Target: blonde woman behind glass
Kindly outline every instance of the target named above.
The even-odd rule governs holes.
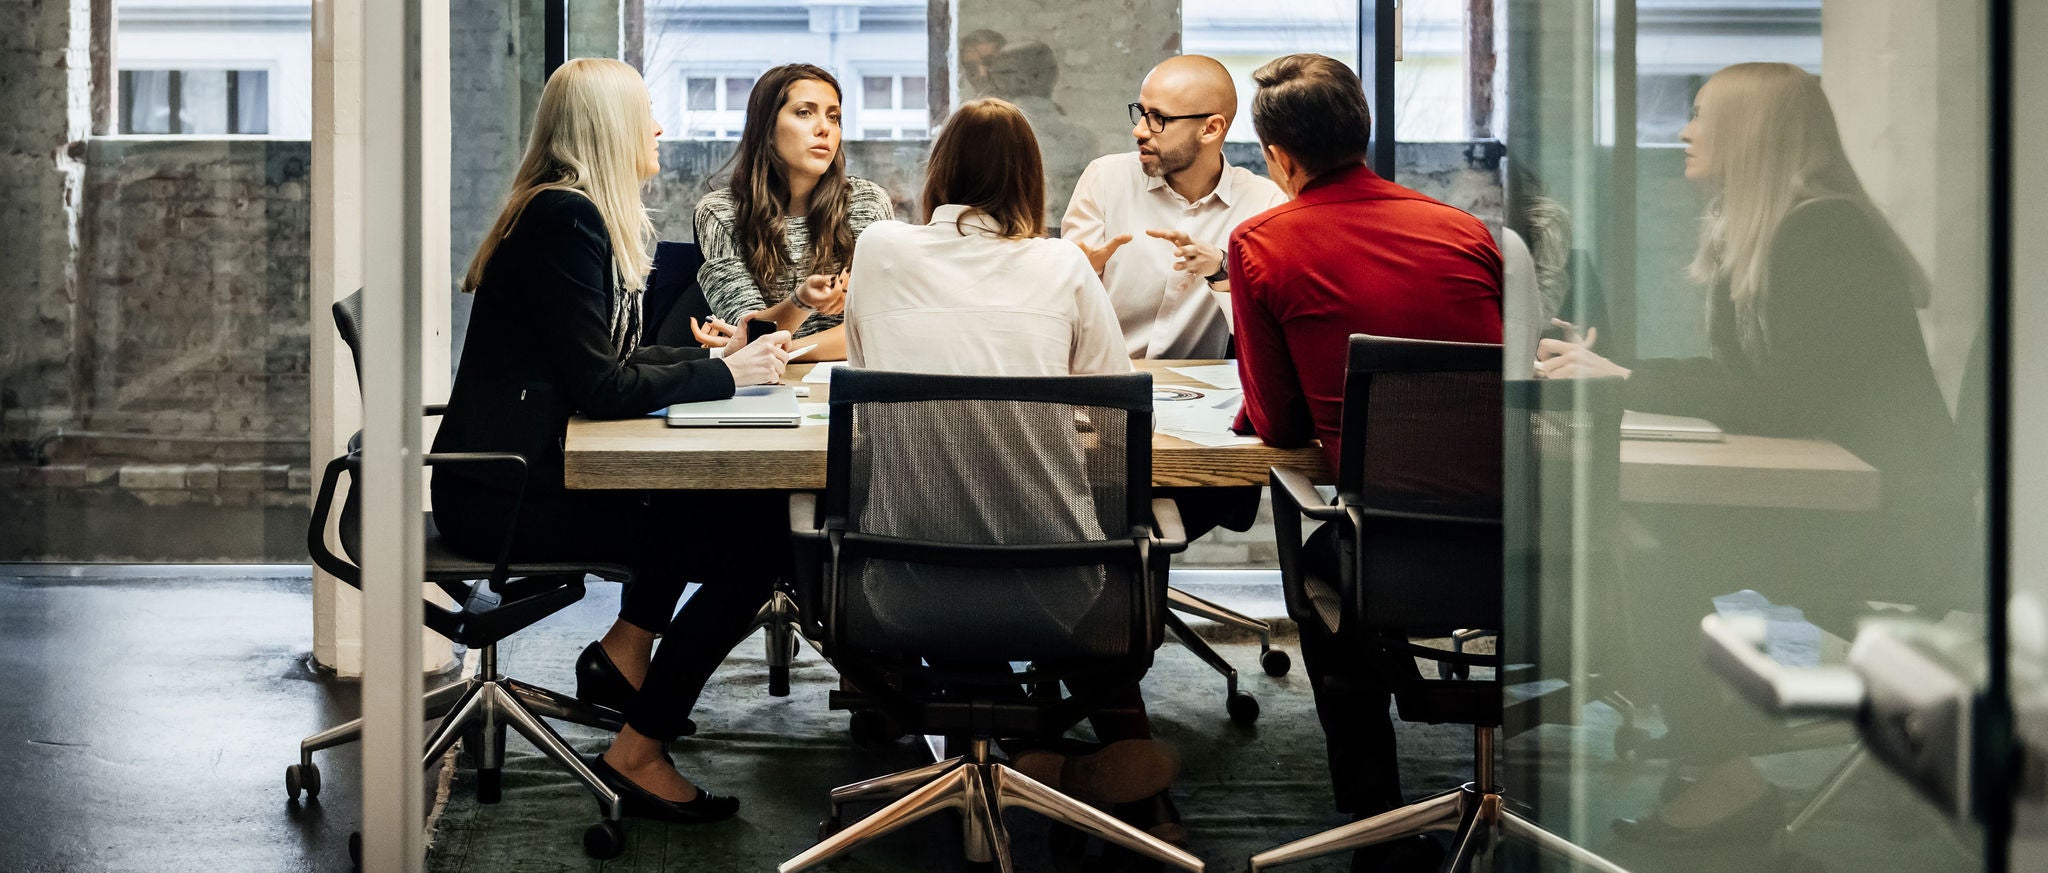
[[[1661,596],[1673,604],[1643,619],[1647,639],[1693,634],[1710,597],[1749,586],[1846,637],[1869,600],[1916,604],[1940,612],[1976,602],[1979,594],[1943,590],[1949,580],[1978,578],[1965,551],[1977,540],[1955,429],[1934,377],[1914,310],[1928,301],[1928,281],[1866,192],[1846,156],[1819,78],[1787,63],[1745,63],[1721,70],[1702,87],[1685,130],[1685,177],[1713,193],[1690,274],[1710,287],[1709,358],[1644,360],[1625,367],[1592,351],[1593,339],[1541,341],[1536,370],[1543,377],[1623,376],[1628,409],[1706,417],[1735,432],[1827,439],[1847,449],[1879,471],[1883,504],[1868,513],[1699,512],[1666,543],[1672,552],[1712,557],[1674,563],[1712,565],[1688,577],[1660,579]],[[1775,790],[1759,771],[1743,738],[1763,731],[1705,687],[1696,656],[1670,655],[1651,647],[1637,665],[1654,675],[1672,732],[1660,741],[1671,756],[1703,765],[1698,780],[1678,787],[1648,816],[1616,822],[1621,834],[1640,841],[1683,844],[1769,833],[1783,816]]]
[[[633,68],[614,60],[578,59],[561,66],[543,90],[531,138],[503,211],[473,259],[464,288],[476,293],[461,361],[435,452],[514,451],[527,460],[524,490],[515,494],[495,480],[465,477],[461,466],[443,467],[433,482],[434,519],[450,546],[479,559],[496,560],[507,541],[515,561],[600,560],[628,564],[636,573],[623,592],[619,620],[578,662],[578,697],[622,709],[627,725],[592,768],[625,797],[626,813],[678,822],[712,821],[733,815],[738,801],[702,792],[674,768],[665,745],[693,728],[688,715],[712,670],[747,631],[754,612],[769,594],[773,570],[741,566],[723,556],[761,554],[778,547],[771,504],[735,506],[748,498],[564,490],[561,438],[571,414],[608,419],[639,416],[673,403],[732,397],[736,386],[774,381],[786,362],[786,331],[711,358],[702,348],[639,347],[641,300],[653,236],[638,186],[658,171],[657,135],[645,86]],[[690,581],[706,583],[678,614],[675,606]],[[657,633],[668,641],[652,653]]]

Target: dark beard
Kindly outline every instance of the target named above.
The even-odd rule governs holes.
[[[1156,154],[1157,164],[1147,170],[1147,175],[1159,178],[1164,178],[1189,168],[1195,161],[1199,152],[1197,144],[1189,142],[1184,148],[1174,151],[1161,150]]]

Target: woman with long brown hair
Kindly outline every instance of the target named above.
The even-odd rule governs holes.
[[[733,161],[730,184],[700,199],[695,211],[695,235],[705,258],[698,279],[714,315],[725,323],[696,333],[706,345],[721,345],[744,319],[769,319],[817,349],[808,360],[843,360],[844,332],[840,325],[847,282],[842,274],[851,262],[856,241],[870,224],[894,216],[889,195],[879,184],[847,175],[842,149],[840,88],[831,73],[810,64],[789,64],[770,69],[757,80],[749,97],[744,129]],[[812,307],[803,301],[829,295],[831,301]]]

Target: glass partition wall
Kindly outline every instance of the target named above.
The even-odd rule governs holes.
[[[1500,3],[1507,43],[1506,223],[1532,243],[1551,323],[1536,359],[1509,361],[1508,723],[1503,782],[1539,824],[1631,871],[1982,869],[1985,837],[1969,816],[1967,737],[1914,737],[1951,757],[1908,781],[1887,768],[1899,752],[1869,739],[1889,715],[1868,702],[1887,678],[1936,694],[1931,676],[1953,674],[1964,696],[1982,689],[1987,622],[2002,620],[2002,604],[1987,601],[1987,457],[1992,269],[1991,4],[1830,0],[1724,3],[1659,0]],[[1924,653],[1947,668],[1907,681],[1902,652]]]

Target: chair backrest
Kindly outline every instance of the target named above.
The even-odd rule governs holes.
[[[1502,346],[1354,335],[1351,340],[1342,423],[1343,442],[1338,477],[1340,500],[1355,511],[1360,535],[1352,547],[1357,581],[1347,612],[1365,628],[1414,635],[1464,628],[1499,628],[1501,616]]]
[[[359,289],[346,297],[335,302],[331,309],[338,333],[350,351],[357,381],[361,386],[362,366],[360,345],[363,319],[361,297],[363,292]]]
[[[699,273],[705,259],[697,242],[660,241],[656,247],[653,268],[643,300],[643,328],[642,345],[697,346],[696,341],[689,331],[689,319],[696,318],[700,323],[710,318],[711,309],[699,283]]]
[[[1141,657],[1147,659],[1159,632],[1145,572],[1150,508],[1151,380],[1149,374],[1066,377],[973,377],[838,369],[833,374],[825,514],[839,560],[825,594],[827,646],[933,657],[1015,660]]]

